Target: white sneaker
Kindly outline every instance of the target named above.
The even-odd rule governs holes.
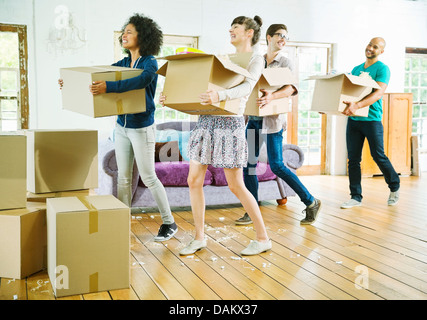
[[[272,244],[270,238],[268,241],[264,242],[260,242],[256,240],[251,240],[250,243],[247,248],[245,248],[242,252],[241,250],[241,255],[256,255],[269,250],[272,248]]]
[[[342,209],[346,209],[358,206],[361,206],[361,202],[354,199],[350,199],[349,201],[343,203],[341,206]]]
[[[207,247],[207,242],[206,238],[202,241],[201,241],[194,239],[184,248],[178,253],[181,255],[186,255],[193,254],[197,251],[206,247]]]
[[[389,206],[393,206],[397,204],[399,200],[399,190],[398,190],[394,192],[390,192],[390,194],[387,202]]]

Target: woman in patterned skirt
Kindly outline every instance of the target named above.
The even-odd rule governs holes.
[[[188,155],[190,159],[190,166],[188,180],[192,210],[195,227],[195,237],[185,248],[180,251],[181,256],[191,254],[207,246],[207,242],[204,231],[205,207],[203,184],[208,165],[224,168],[224,172],[230,189],[241,202],[253,221],[256,232],[256,240],[252,240],[247,248],[242,251],[241,255],[254,255],[271,249],[271,241],[268,237],[258,204],[254,197],[246,188],[243,179],[243,168],[247,163],[247,144],[245,136],[245,123],[243,115],[247,100],[256,83],[260,77],[265,65],[263,57],[257,54],[253,54],[247,68],[253,79],[246,78],[244,82],[233,88],[221,91],[208,90],[200,95],[201,103],[205,105],[216,103],[220,101],[241,98],[240,108],[238,115],[217,116],[211,115],[201,115],[196,126],[191,133],[188,146]],[[252,52],[252,46],[258,42],[262,23],[261,18],[257,16],[253,18],[241,16],[233,20],[230,31],[231,43],[236,47],[236,53]],[[167,104],[166,97],[162,95],[160,99],[161,104]]]

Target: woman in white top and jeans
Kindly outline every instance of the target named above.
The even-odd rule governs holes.
[[[262,56],[253,54],[247,68],[253,79],[246,78],[244,82],[233,88],[221,91],[208,90],[200,95],[201,104],[212,104],[220,101],[241,98],[239,114],[234,116],[223,116],[201,115],[196,126],[191,133],[188,145],[188,153],[190,160],[190,167],[188,180],[192,210],[196,232],[195,237],[185,248],[180,251],[181,255],[191,254],[207,246],[206,238],[204,233],[205,203],[204,198],[203,183],[208,165],[224,168],[224,172],[230,189],[241,202],[253,221],[256,232],[256,240],[251,241],[248,247],[241,252],[242,255],[254,255],[271,249],[271,241],[268,237],[258,204],[254,197],[246,188],[243,179],[243,168],[247,163],[248,154],[245,133],[245,123],[243,115],[247,99],[259,78],[264,68],[264,60]],[[258,42],[262,23],[261,19],[256,15],[254,19],[241,16],[233,20],[230,31],[231,43],[236,47],[236,53],[252,52],[252,46]],[[160,102],[165,104],[167,97],[161,96]]]

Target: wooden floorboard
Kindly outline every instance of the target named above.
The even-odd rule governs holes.
[[[172,208],[179,230],[172,240],[161,243],[152,241],[161,224],[160,214],[153,208],[142,214],[134,215],[131,221],[130,288],[64,297],[57,300],[356,300],[386,300],[427,299],[427,209],[425,205],[427,185],[427,177],[401,177],[401,196],[398,206],[390,207],[386,204],[389,191],[382,177],[364,178],[362,182],[364,199],[361,207],[340,210],[340,204],[349,199],[348,176],[302,176],[301,179],[311,193],[322,201],[322,209],[315,224],[310,226],[299,225],[305,208],[298,197],[290,197],[286,205],[278,206],[275,201],[263,201],[260,208],[266,224],[268,233],[273,242],[273,249],[257,256],[243,257],[238,254],[256,236],[252,225],[236,226],[233,222],[245,212],[241,205],[225,205],[208,207],[206,211],[206,233],[208,237],[208,247],[190,256],[181,256],[177,253],[193,238],[194,230],[191,208]],[[55,300],[46,269],[21,280],[2,278],[0,282],[0,300]]]

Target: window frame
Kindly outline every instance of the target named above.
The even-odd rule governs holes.
[[[28,58],[27,35],[27,25],[4,24],[0,23],[0,32],[8,32],[17,33],[18,37],[19,64],[18,85],[19,90],[15,99],[17,100],[17,129],[29,129],[29,106],[28,83]],[[9,100],[15,98],[0,96],[0,100]]]

